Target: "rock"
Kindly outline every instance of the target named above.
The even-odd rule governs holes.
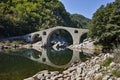
[[[102,80],[107,80],[111,77],[109,75],[105,75]]]
[[[77,71],[78,75],[81,74],[82,74],[83,68],[79,67],[78,66]]]
[[[117,80],[120,80],[120,78],[117,78]]]
[[[95,75],[95,70],[90,70],[92,71],[87,71],[89,72],[85,75],[88,77],[92,77],[91,76]]]
[[[94,67],[94,69],[97,73],[99,71],[100,67],[99,63],[98,65],[97,63]]]
[[[86,73],[84,71],[82,74],[82,77],[85,77],[86,75]]]
[[[104,60],[107,58],[114,58],[113,54],[108,53],[104,55]]]
[[[69,74],[69,71],[65,70],[64,72],[63,70],[63,74]]]
[[[86,64],[83,62],[79,64],[78,67],[84,67]]]
[[[59,74],[59,71],[55,71],[50,73],[52,74],[50,75],[55,76]]]
[[[65,74],[65,75],[62,76],[65,78],[69,77],[69,76]]]
[[[56,80],[65,80],[63,78],[59,78]]]
[[[77,80],[84,80],[80,77],[79,77],[77,78],[75,79]]]
[[[102,73],[99,73],[95,74],[95,75],[94,79],[97,80],[101,80],[102,78]]]
[[[34,78],[32,77],[28,78],[23,80],[34,80]]]
[[[76,70],[76,67],[72,67],[67,70],[70,72],[70,73],[75,70]]]
[[[112,68],[116,66],[116,63],[115,62],[111,62],[110,65],[111,69]]]
[[[86,76],[84,80],[91,80],[91,78],[87,77]]]
[[[43,70],[45,71],[41,71],[40,73],[48,74],[50,72],[47,70]]]
[[[58,77],[59,78],[63,77],[63,74],[59,74]]]
[[[91,61],[96,62],[96,60],[99,60],[99,57],[96,57]]]
[[[115,68],[120,64],[117,64],[113,62],[111,62],[109,67],[108,68],[104,66],[100,66],[102,65],[100,64],[105,58],[109,58],[110,56],[112,59],[113,55],[108,53],[106,54],[101,54],[95,57],[93,57],[90,59],[84,62],[80,62],[76,64],[73,66],[68,67],[66,71],[65,69],[61,74],[59,71],[49,71],[47,70],[41,71],[35,75],[34,75],[34,78],[33,78],[33,77],[31,77],[25,80],[35,80],[33,79],[35,78],[38,78],[38,80],[120,80],[120,78],[116,78],[116,77],[112,75],[112,71],[117,69]],[[117,70],[119,74],[120,70],[120,69]],[[106,74],[102,74],[102,72],[104,73]]]
[[[42,74],[38,74],[36,77],[39,79],[44,75]]]
[[[72,75],[71,78],[71,80],[76,80],[75,75]]]
[[[66,78],[63,79],[65,80],[71,80],[70,77],[66,77]]]

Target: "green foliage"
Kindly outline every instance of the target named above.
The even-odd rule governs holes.
[[[107,58],[102,62],[102,66],[108,67],[112,61],[114,59],[112,58]]]
[[[119,4],[120,6],[120,1],[118,0],[115,1],[115,2],[107,4],[107,6],[103,6],[103,4],[94,14],[92,20],[92,22],[89,29],[90,29],[89,36],[95,39],[98,39],[100,43],[104,44],[105,45],[110,45],[114,43],[115,44],[119,44],[120,42],[120,8]]]
[[[116,69],[112,71],[112,74],[117,77],[120,77],[120,68],[116,68]]]
[[[75,25],[77,26],[75,27],[82,28],[88,28],[88,24],[90,24],[91,20],[79,14],[72,14],[71,17],[73,24],[72,22],[73,26]],[[76,24],[77,24],[78,25],[76,25]]]
[[[60,1],[56,0],[1,0],[0,3],[0,37],[4,37],[21,35],[36,31],[43,29],[48,28],[54,27],[58,25],[61,26],[79,27],[82,25],[86,25],[87,24],[84,17],[82,15],[81,19],[82,18],[81,20],[77,20],[73,18],[71,20],[71,14],[67,12],[66,11],[64,6]],[[80,23],[83,18],[84,21],[81,23]],[[89,21],[90,20],[86,21],[89,22]],[[83,27],[84,29],[84,26]]]
[[[5,45],[9,46],[10,45],[10,41],[6,40],[8,41],[3,42],[5,43]]]

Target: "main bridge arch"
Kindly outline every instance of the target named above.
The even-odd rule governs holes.
[[[31,33],[27,35],[27,40],[31,42],[35,41],[34,40],[35,35],[39,36],[41,39],[43,45],[48,45],[48,42],[52,33],[57,30],[64,30],[68,32],[71,36],[73,41],[73,45],[79,44],[81,39],[81,36],[89,31],[87,30],[89,29],[72,28],[70,27],[56,26],[58,27],[55,27],[47,29],[40,31],[36,31],[38,32]]]
[[[60,28],[56,29],[51,30],[51,31],[48,36],[47,39],[46,43],[47,43],[48,46],[51,45],[51,41],[54,40],[56,40],[56,38],[60,40],[63,40],[68,43],[68,45],[74,44],[73,43],[73,37],[71,33],[71,32],[68,31],[68,30]]]

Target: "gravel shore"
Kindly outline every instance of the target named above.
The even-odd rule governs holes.
[[[56,71],[49,71],[47,70],[41,71],[37,73],[33,76],[25,79],[23,80],[120,80],[120,64],[116,63],[112,61],[110,61],[108,60],[114,58],[113,54],[109,53],[102,53],[97,56],[93,57],[90,59],[86,61],[81,63],[82,62],[75,63],[77,64],[74,64],[62,72]]]

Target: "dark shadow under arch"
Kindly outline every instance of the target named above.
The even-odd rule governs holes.
[[[38,41],[42,41],[42,36],[41,38],[40,34],[35,34],[32,36],[33,42],[33,43]]]
[[[74,44],[73,43],[73,38],[69,31],[68,31],[64,29],[55,29],[57,30],[53,30],[48,36],[47,41],[47,45],[51,46],[52,45],[51,42],[56,35],[57,38],[62,37],[67,43],[68,41],[68,45]]]
[[[82,34],[80,38],[80,42],[78,43],[83,43],[81,42],[85,41],[83,40],[87,38],[87,32],[83,34]]]
[[[48,60],[49,58],[50,62],[52,62],[54,64],[59,66],[68,64],[71,60],[73,55],[73,51],[68,49],[66,49],[63,51],[56,51],[52,49],[49,49],[47,52]]]

